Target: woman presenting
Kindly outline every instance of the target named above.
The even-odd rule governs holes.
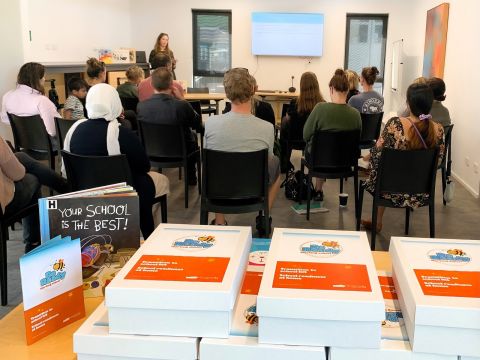
[[[176,60],[174,56],[173,52],[169,47],[169,38],[168,34],[164,33],[160,33],[159,37],[158,35],[153,51],[152,49],[149,56],[149,62],[151,63],[153,59],[157,54],[162,53],[167,54],[170,58],[172,63],[172,67],[173,79],[176,80],[175,70],[176,66]]]

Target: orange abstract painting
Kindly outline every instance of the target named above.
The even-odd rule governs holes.
[[[447,37],[448,26],[449,6],[447,2],[427,11],[427,17],[425,41],[424,51],[423,72],[423,77],[436,77],[443,78],[445,61]]]

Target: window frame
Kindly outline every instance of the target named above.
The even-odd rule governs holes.
[[[198,21],[196,15],[224,15],[228,17],[228,23],[230,39],[229,45],[229,49],[230,65],[232,61],[232,11],[227,9],[222,10],[220,9],[211,10],[207,9],[192,9],[192,30],[193,62],[193,78],[198,77],[223,77],[225,72],[199,70],[197,67],[199,55],[197,49],[198,38],[197,29]]]
[[[349,52],[350,24],[351,26],[350,20],[382,20],[384,24],[383,29],[382,35],[385,40],[385,44],[382,48],[381,56],[382,58],[381,62],[383,62],[383,74],[379,75],[374,83],[381,83],[382,87],[382,93],[384,93],[385,86],[384,85],[384,81],[386,69],[385,66],[387,45],[388,23],[389,14],[373,14],[351,13],[347,13],[346,18],[346,31],[345,46],[344,65],[344,69],[348,69],[348,56]]]

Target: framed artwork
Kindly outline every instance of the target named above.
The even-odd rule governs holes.
[[[445,61],[448,25],[449,7],[449,3],[444,3],[432,9],[428,10],[427,15],[426,30],[424,51],[423,72],[422,71],[424,77],[436,77],[443,78]]]

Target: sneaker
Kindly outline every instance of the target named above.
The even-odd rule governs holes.
[[[314,201],[316,201],[320,202],[324,200],[324,194],[322,190],[315,192]]]
[[[266,234],[266,230],[264,227],[264,219],[265,219],[264,215],[258,215],[256,218],[256,229],[258,233],[258,236],[261,237],[270,236],[270,234]],[[269,217],[270,233],[272,230],[272,217],[271,216]]]
[[[225,226],[229,225],[228,224],[226,220],[225,220],[224,224],[216,224],[215,219],[213,219],[210,223],[210,225]]]

